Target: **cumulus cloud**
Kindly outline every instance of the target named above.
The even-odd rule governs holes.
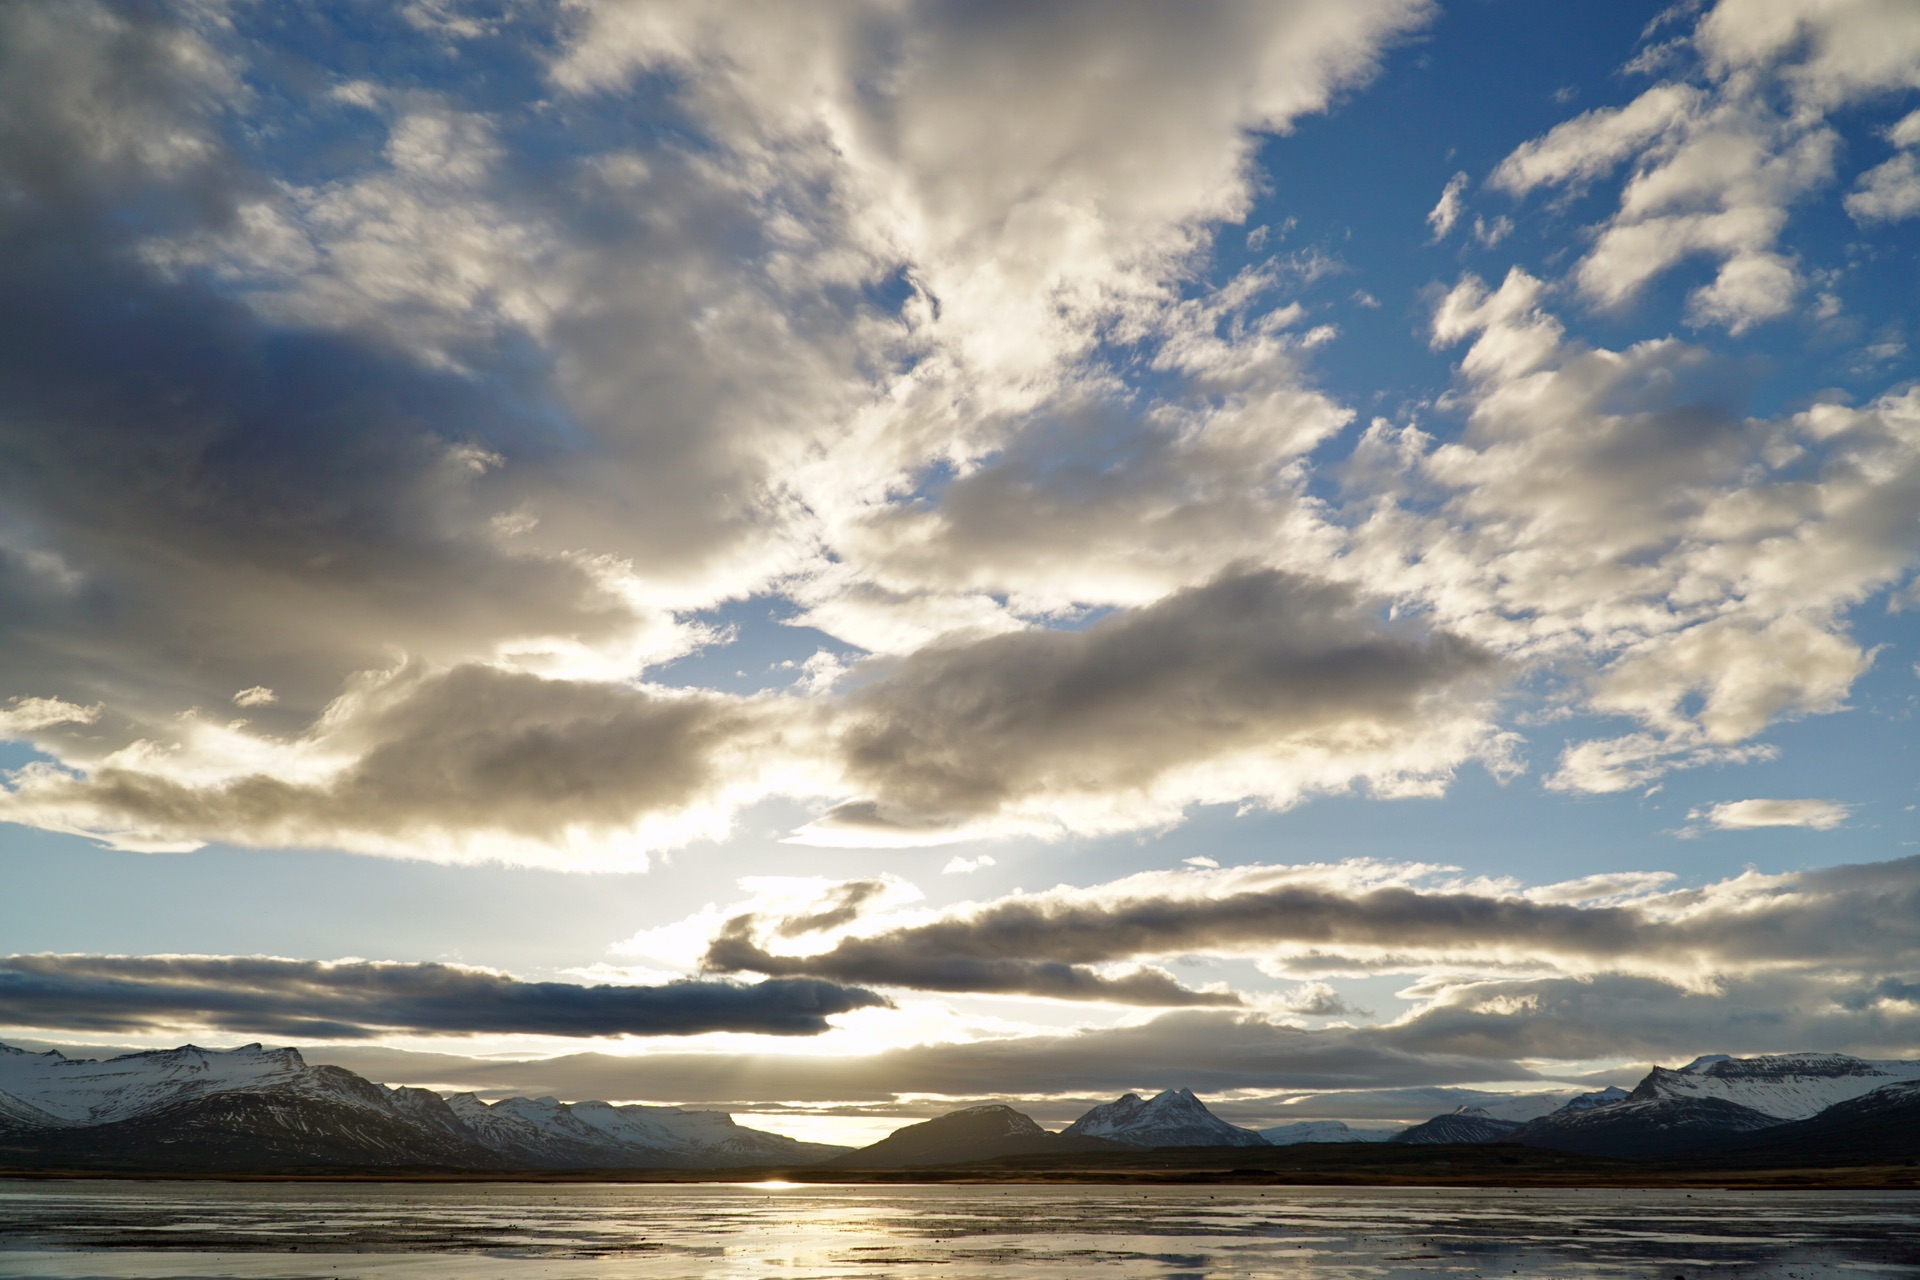
[[[1667,337],[1615,351],[1574,341],[1543,303],[1544,283],[1516,269],[1495,290],[1469,276],[1435,308],[1435,344],[1470,343],[1460,363],[1467,427],[1460,439],[1437,443],[1417,430],[1376,424],[1361,442],[1354,465],[1401,487],[1360,530],[1376,584],[1430,602],[1436,622],[1520,664],[1562,667],[1582,685],[1586,708],[1639,722],[1634,732],[1570,745],[1548,783],[1572,790],[1616,791],[1643,784],[1676,765],[1766,758],[1768,747],[1752,739],[1777,719],[1836,711],[1873,658],[1849,633],[1846,610],[1910,574],[1915,558],[1908,522],[1920,494],[1920,402],[1910,388],[1859,407],[1825,403],[1776,420],[1746,417],[1741,371],[1701,348]]]
[[[1493,172],[1491,183],[1519,196],[1544,186],[1583,187],[1631,161],[1616,207],[1573,272],[1585,296],[1603,307],[1622,307],[1653,280],[1689,257],[1705,257],[1717,263],[1715,279],[1689,294],[1689,315],[1695,324],[1722,326],[1735,333],[1786,313],[1805,284],[1799,263],[1778,246],[1792,206],[1834,181],[1840,138],[1828,118],[1839,111],[1920,86],[1920,23],[1899,6],[1868,0],[1801,8],[1757,0],[1722,0],[1701,17],[1688,43],[1705,87],[1678,77],[1649,89],[1625,106],[1590,111],[1515,149]],[[1898,166],[1864,180],[1848,205],[1858,218],[1897,217],[1904,189]]]
[[[934,644],[883,668],[878,679],[849,693],[836,733],[848,777],[873,797],[862,809],[832,812],[810,830],[823,840],[843,826],[900,827],[907,838],[982,828],[1110,830],[1174,815],[1187,803],[1254,798],[1280,808],[1313,791],[1343,791],[1359,783],[1386,795],[1430,792],[1470,758],[1505,763],[1484,707],[1500,676],[1489,654],[1453,635],[1381,623],[1348,588],[1273,571],[1239,572],[1077,631],[1041,630]]]
[[[259,845],[323,845],[452,861],[498,857],[576,867],[646,866],[646,849],[724,830],[730,815],[729,790],[758,794],[757,772],[778,753],[753,751],[776,722],[767,705],[702,693],[562,681],[480,665],[441,671],[409,666],[361,678],[301,737],[285,740],[203,723],[180,752],[139,744],[104,755],[83,774],[48,764],[20,769],[0,796],[0,818],[86,834],[132,849],[190,848],[214,838]]]
[[[856,5],[780,17],[780,39],[764,40],[766,16],[700,6],[591,6],[456,22],[378,15],[367,34],[404,59],[510,35],[554,58],[519,68],[483,106],[410,78],[304,76],[257,56],[278,37],[246,12],[29,5],[10,10],[0,137],[10,189],[0,281],[14,302],[0,373],[11,484],[0,493],[0,653],[15,697],[51,690],[102,711],[83,736],[40,724],[35,743],[60,763],[12,782],[8,816],[147,848],[305,840],[388,853],[569,861],[583,829],[618,830],[630,852],[714,831],[759,782],[700,791],[714,760],[667,723],[713,713],[721,737],[762,711],[634,688],[639,673],[710,638],[684,614],[777,585],[843,638],[896,653],[943,634],[1042,627],[1089,605],[1145,606],[1283,543],[1322,548],[1297,461],[1349,418],[1300,373],[1300,307],[1273,304],[1289,269],[1269,264],[1206,299],[1183,286],[1217,227],[1248,209],[1254,146],[1372,75],[1384,46],[1430,16],[1421,0],[1133,10]],[[515,684],[541,739],[555,793],[587,798],[575,823],[525,794],[464,792],[461,749],[437,780],[416,760],[433,679],[505,685],[516,673],[555,685]],[[692,148],[624,138],[553,170],[554,101],[590,113],[665,70],[661,109]],[[676,753],[617,804],[596,769],[585,682],[634,715],[630,736]],[[1095,353],[1120,335],[1148,341],[1169,390],[1160,404],[1135,404]],[[318,169],[279,146],[274,112],[322,124],[338,142]],[[359,693],[398,653],[432,677],[376,712]],[[1473,749],[1457,743],[1417,760],[1360,762],[1368,776],[1430,778]],[[1127,440],[1155,459],[1120,477],[1097,459]],[[942,468],[960,472],[932,516],[913,493]],[[225,702],[256,721],[244,734],[190,714]],[[742,777],[787,770],[781,752]]]
[[[1748,422],[1737,370],[1671,338],[1611,352],[1568,340],[1532,276],[1452,289],[1435,316],[1439,344],[1467,342],[1459,441],[1380,423],[1362,437],[1337,504],[1319,456],[1355,415],[1311,379],[1312,350],[1338,335],[1306,289],[1338,263],[1252,235],[1245,269],[1212,279],[1206,254],[1259,193],[1256,148],[1368,80],[1391,43],[1432,16],[1428,3],[978,6],[925,2],[766,13],[674,3],[368,18],[391,69],[495,40],[519,50],[485,102],[434,76],[295,74],[256,12],[90,4],[13,6],[0,45],[0,286],[13,302],[0,328],[0,725],[52,758],[7,781],[4,815],[137,848],[314,843],[394,855],[607,867],[726,829],[742,805],[776,793],[827,806],[801,840],[904,845],[999,833],[1101,832],[1173,821],[1193,803],[1291,804],[1316,793],[1435,794],[1464,763],[1519,769],[1497,698],[1545,670],[1626,731],[1569,746],[1551,785],[1620,791],[1678,764],[1757,758],[1767,724],[1838,709],[1872,655],[1846,633],[1846,611],[1908,569],[1916,418],[1911,394]],[[1681,253],[1719,255],[1694,314],[1736,327],[1785,304],[1800,278],[1778,220],[1837,165],[1826,116],[1905,86],[1906,19],[1872,24],[1851,4],[1792,18],[1727,0],[1687,38],[1701,74],[1573,120],[1512,152],[1490,183],[1517,196],[1631,176],[1575,276],[1594,301],[1625,300]],[[791,691],[757,698],[667,689],[649,669],[726,636],[699,615],[754,595],[778,597],[855,653],[811,663]],[[639,94],[663,122],[657,133],[579,127],[629,109]],[[334,139],[321,166],[281,143],[296,120]],[[1454,179],[1432,228],[1457,231],[1465,180]],[[30,710],[49,697],[87,717]]]
[[[691,981],[649,987],[526,982],[494,971],[435,963],[321,962],[267,957],[18,955],[0,958],[0,1020],[12,1026],[73,1032],[130,1034],[206,1028],[235,1034],[358,1040],[396,1032],[433,1035],[522,1034],[569,1037],[686,1036],[722,1031],[778,1035],[816,1035],[829,1030],[828,1017],[887,1003],[870,991],[809,979],[778,979],[753,985]]]
[[[1771,827],[1797,827],[1828,831],[1843,825],[1850,815],[1850,806],[1829,800],[1809,799],[1749,799],[1722,803],[1691,811],[1689,819],[1703,821],[1716,829],[1735,830]]]
[[[1448,181],[1437,203],[1427,216],[1427,221],[1433,232],[1433,238],[1436,242],[1448,236],[1464,211],[1462,196],[1470,181],[1467,174],[1459,171]]]

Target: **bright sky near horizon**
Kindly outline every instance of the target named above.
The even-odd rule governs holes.
[[[1631,1079],[1707,1051],[1920,1055],[1920,583],[1920,8],[1908,0],[1071,2],[416,0],[404,4],[60,1],[0,8],[0,1042],[111,1047],[275,1041],[391,1082],[732,1107],[809,1137],[861,1134],[976,1099],[1025,1099],[1052,1121],[1125,1090],[1191,1086],[1236,1120],[1424,1118],[1455,1098]]]

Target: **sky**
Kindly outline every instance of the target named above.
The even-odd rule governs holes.
[[[974,1101],[1013,1101],[1051,1125],[1124,1091],[1191,1087],[1236,1122],[1417,1120],[1460,1103],[1619,1084],[1707,1052],[1920,1055],[1920,580],[1920,10],[1904,0],[1100,2],[415,0],[402,4],[34,0],[0,7],[0,848],[0,1040],[83,1053],[271,1041],[393,1084],[714,1107],[796,1136],[855,1142]]]

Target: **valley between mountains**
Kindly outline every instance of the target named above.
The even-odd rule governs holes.
[[[1612,1088],[1567,1099],[1528,1119],[1468,1107],[1398,1130],[1351,1128],[1337,1121],[1313,1121],[1255,1130],[1228,1124],[1185,1088],[1146,1097],[1131,1093],[1093,1109],[1055,1133],[1009,1105],[978,1105],[912,1125],[860,1150],[810,1142],[738,1125],[725,1112],[522,1097],[497,1099],[377,1084],[339,1067],[308,1064],[297,1050],[253,1045],[222,1051],[189,1046],[98,1060],[0,1047],[0,1171],[177,1174],[219,1173],[527,1176],[600,1172],[733,1176],[744,1170],[802,1170],[809,1179],[926,1174],[961,1168],[1038,1176],[1086,1176],[1154,1169],[1252,1176],[1307,1169],[1451,1180],[1465,1170],[1555,1169],[1573,1179],[1597,1162],[1647,1168],[1691,1164],[1730,1168],[1914,1167],[1920,1156],[1920,1061],[1875,1061],[1819,1052],[1742,1058],[1711,1054],[1677,1069],[1656,1067],[1632,1090]]]

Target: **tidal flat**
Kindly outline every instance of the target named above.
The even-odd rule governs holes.
[[[1297,1280],[1395,1280],[1437,1276],[1724,1280],[1920,1276],[1920,1192],[1483,1188],[962,1186],[620,1185],[139,1182],[101,1180],[0,1184],[0,1276],[116,1280],[444,1280],[615,1280],[663,1277],[922,1277],[1291,1277]]]

